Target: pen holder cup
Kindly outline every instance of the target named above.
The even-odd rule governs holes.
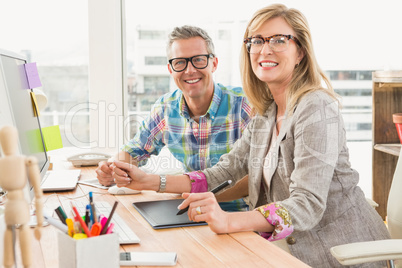
[[[395,124],[399,138],[401,145],[402,143],[402,113],[397,113],[393,114],[393,121]]]
[[[0,268],[3,263],[4,241],[4,233],[6,229],[6,226],[4,216],[4,211],[3,207],[0,207]]]
[[[112,234],[102,235],[79,240],[76,240],[66,234],[59,232],[58,236],[59,258],[59,268],[85,268],[92,267],[101,268],[99,267],[110,268],[119,267],[119,240],[117,234]]]

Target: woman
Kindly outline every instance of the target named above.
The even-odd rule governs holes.
[[[363,192],[358,186],[358,173],[350,167],[344,127],[336,96],[327,78],[317,64],[312,47],[311,35],[306,19],[299,11],[277,4],[258,10],[248,25],[244,36],[245,44],[242,50],[242,77],[244,90],[258,114],[249,124],[241,139],[237,142],[231,152],[222,156],[219,163],[212,168],[179,176],[167,176],[166,191],[182,193],[185,199],[178,209],[189,206],[188,217],[194,221],[206,221],[215,233],[226,233],[244,231],[257,231],[265,238],[276,243],[304,262],[314,267],[335,267],[342,266],[330,255],[330,248],[336,245],[360,241],[387,239],[389,235],[379,215],[366,201]],[[250,211],[230,213],[221,210],[213,194],[206,191],[229,179],[238,181],[247,174],[249,175],[248,187]],[[159,190],[159,176],[146,174],[126,164],[116,163],[114,178],[119,186],[126,186],[138,189]],[[322,79],[326,84],[326,89],[321,86]],[[377,268],[381,263],[369,264]]]

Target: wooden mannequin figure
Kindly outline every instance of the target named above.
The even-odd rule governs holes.
[[[27,170],[28,172],[28,177],[35,192],[35,200],[37,223],[35,230],[35,236],[38,241],[41,236],[41,229],[43,222],[43,215],[42,192],[40,188],[40,174],[36,158],[17,155],[18,142],[18,133],[15,127],[7,126],[0,129],[0,144],[4,155],[0,159],[0,185],[7,193],[7,200],[4,213],[6,226],[4,238],[4,267],[9,268],[13,267],[15,262],[14,257],[14,250],[12,229],[19,224],[19,241],[21,252],[23,266],[28,267],[32,265],[31,237],[32,235],[28,223],[30,219],[30,212],[29,205],[24,195],[23,191],[27,182]]]

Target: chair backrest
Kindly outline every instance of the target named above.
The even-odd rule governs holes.
[[[389,194],[387,206],[387,217],[388,229],[391,235],[391,239],[402,239],[402,147],[400,153],[394,174]]]

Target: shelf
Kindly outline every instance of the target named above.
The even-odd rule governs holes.
[[[395,156],[399,156],[402,145],[400,144],[376,144],[375,146],[374,144],[374,149],[382,152],[390,154]]]
[[[380,205],[376,209],[384,220],[387,215],[387,209],[388,197],[397,163],[398,157],[401,151],[401,146],[395,126],[392,119],[392,114],[402,112],[402,70],[398,71],[379,71],[373,72],[373,103],[372,108],[373,120],[372,124],[373,142],[372,166],[373,196],[373,200]]]

